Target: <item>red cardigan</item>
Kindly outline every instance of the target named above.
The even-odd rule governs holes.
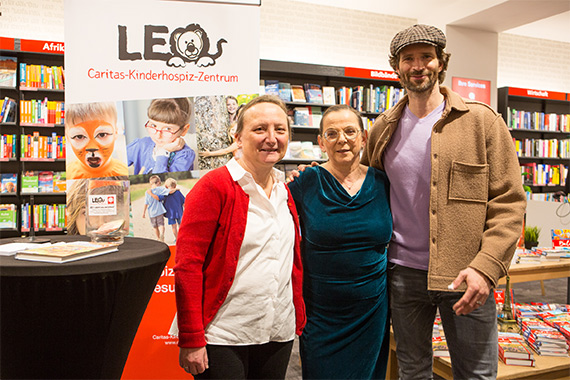
[[[205,334],[205,327],[211,322],[224,301],[233,282],[240,250],[246,226],[249,198],[238,183],[233,180],[227,168],[224,166],[209,172],[196,183],[186,198],[183,217],[176,244],[175,287],[179,332],[179,347],[202,347],[206,345]],[[288,204],[295,226],[294,260],[292,274],[293,300],[296,318],[296,334],[301,335],[305,323],[305,307],[302,295],[302,265],[300,251],[300,235],[298,216],[292,196],[288,190]]]

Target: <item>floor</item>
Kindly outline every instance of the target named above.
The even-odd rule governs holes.
[[[544,281],[545,295],[542,296],[539,282],[516,283],[512,285],[515,302],[520,303],[538,302],[555,303],[567,303],[567,294],[568,278],[557,279]],[[286,379],[302,379],[298,345],[298,340],[296,338],[287,373]],[[442,378],[434,374],[434,379],[440,379]]]

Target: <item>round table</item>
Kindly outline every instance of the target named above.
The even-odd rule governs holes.
[[[169,247],[164,243],[148,239],[127,237],[117,252],[62,264],[18,260],[11,256],[0,256],[0,378],[22,379],[119,379],[138,327],[155,286],[170,255]],[[82,236],[51,236],[50,241],[66,241],[89,240]],[[8,243],[11,239],[1,239],[0,244]]]

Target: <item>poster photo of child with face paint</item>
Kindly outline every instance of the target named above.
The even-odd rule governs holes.
[[[66,165],[67,179],[98,178],[116,176],[128,176],[128,169],[126,163],[126,145],[123,132],[118,125],[117,109],[115,104],[110,102],[72,104],[67,106],[65,121],[66,142],[68,155]]]

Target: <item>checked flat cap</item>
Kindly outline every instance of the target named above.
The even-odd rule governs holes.
[[[445,48],[446,44],[446,38],[443,32],[439,29],[433,26],[420,24],[416,24],[397,33],[392,40],[390,46],[390,52],[392,56],[396,56],[400,51],[403,48],[409,45],[419,43],[424,43]]]

